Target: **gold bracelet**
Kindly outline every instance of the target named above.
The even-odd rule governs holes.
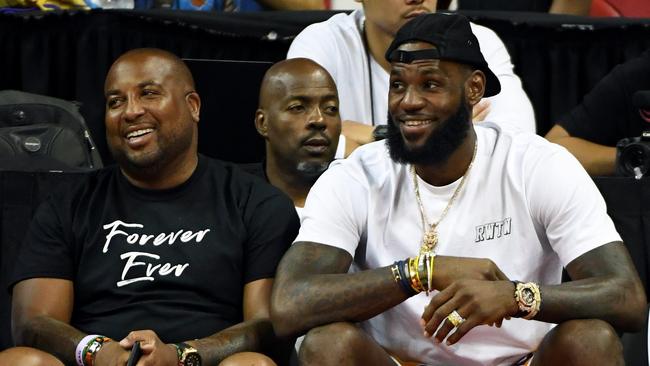
[[[422,292],[424,290],[420,279],[419,276],[417,265],[418,259],[419,261],[419,256],[418,256],[414,258],[410,258],[408,263],[409,269],[410,274],[411,284],[414,290],[418,292]]]
[[[425,262],[427,270],[427,297],[429,293],[429,292],[433,291],[433,275],[434,267],[435,253],[429,251],[425,253]]]

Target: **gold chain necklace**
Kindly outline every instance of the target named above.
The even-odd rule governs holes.
[[[471,169],[475,160],[477,149],[477,139],[475,142],[472,159],[458,186],[453,193],[447,205],[444,209],[437,222],[429,224],[426,215],[419,191],[419,186],[414,165],[411,165],[411,170],[413,177],[415,193],[420,212],[421,220],[424,231],[421,248],[420,249],[420,254],[429,253],[433,253],[435,246],[437,245],[438,239],[437,227],[444,218],[460,192]]]

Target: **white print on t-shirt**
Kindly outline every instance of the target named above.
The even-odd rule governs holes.
[[[509,217],[499,221],[493,222],[477,226],[476,229],[476,235],[475,242],[480,242],[486,240],[491,240],[495,238],[499,238],[503,236],[510,235],[511,231],[511,218]]]
[[[175,232],[165,233],[161,233],[157,235],[134,233],[130,233],[118,229],[119,227],[143,229],[144,225],[135,223],[127,223],[117,220],[102,227],[106,230],[110,229],[103,247],[102,252],[107,253],[112,239],[117,236],[125,236],[128,244],[136,244],[143,246],[150,243],[154,246],[159,246],[166,243],[171,245],[178,241],[182,243],[193,241],[197,243],[201,242],[210,229],[206,229],[195,232],[181,229]],[[132,251],[121,254],[120,259],[127,259],[121,276],[121,280],[116,283],[117,287],[125,286],[136,282],[145,281],[155,281],[153,276],[156,272],[159,276],[166,276],[173,273],[178,278],[183,272],[189,265],[189,263],[179,264],[173,265],[169,263],[159,264],[146,263],[141,261],[136,261],[136,257],[143,257],[158,260],[160,259],[160,255],[137,251]],[[128,270],[138,266],[146,266],[145,276],[136,277],[127,279]]]

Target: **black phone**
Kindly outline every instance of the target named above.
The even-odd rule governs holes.
[[[141,354],[140,342],[136,341],[132,347],[129,359],[128,358],[127,366],[135,366],[140,358]]]

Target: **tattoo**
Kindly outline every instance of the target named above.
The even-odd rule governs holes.
[[[407,298],[394,280],[388,267],[381,268],[354,273],[346,273],[352,261],[351,256],[343,250],[331,246],[315,243],[303,242],[294,244],[285,255],[278,268],[272,299],[272,310],[274,326],[278,333],[285,335],[300,334],[316,326],[341,321],[357,322],[368,319],[402,302]]]
[[[605,320],[617,329],[629,331],[640,327],[645,315],[646,307],[646,299],[644,290],[627,250],[622,242],[612,242],[590,251],[575,259],[567,266],[567,270],[572,280],[556,286],[541,286],[542,302],[540,313],[536,316],[536,320],[558,323],[572,319],[587,319],[591,318]]]

